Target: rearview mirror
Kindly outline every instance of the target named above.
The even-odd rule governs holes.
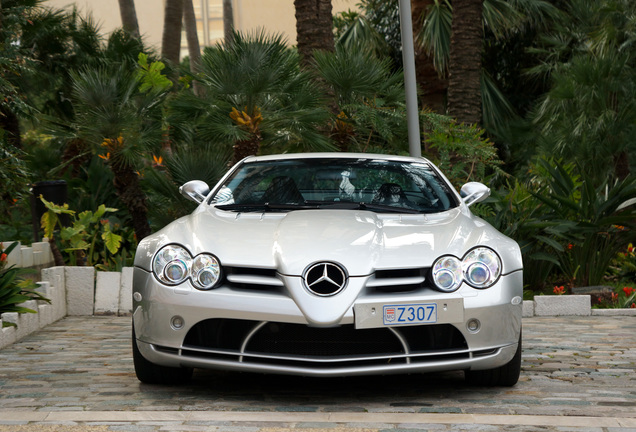
[[[186,198],[199,204],[206,198],[210,191],[209,186],[205,182],[198,180],[193,180],[186,183],[179,188],[179,192]]]
[[[480,202],[484,200],[490,196],[490,189],[485,185],[481,183],[477,182],[470,182],[461,187],[460,195],[467,206],[470,206],[476,203]]]

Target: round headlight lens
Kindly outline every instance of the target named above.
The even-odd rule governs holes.
[[[160,281],[169,285],[174,285],[182,283],[187,278],[189,273],[188,269],[191,262],[191,258],[189,252],[183,247],[176,245],[167,245],[156,254],[153,261],[153,272]]]
[[[183,281],[187,276],[187,268],[185,262],[181,260],[174,260],[167,264],[164,270],[164,275],[167,280],[172,283],[177,284]]]
[[[458,289],[462,282],[462,268],[461,263],[457,258],[450,256],[440,257],[434,264],[432,271],[433,281],[438,289],[445,292],[452,292]]]
[[[221,274],[219,262],[213,255],[202,254],[195,257],[192,267],[193,282],[195,286],[200,289],[211,289],[217,283],[220,278],[220,274]]]
[[[492,249],[481,247],[472,250],[463,258],[464,278],[473,287],[482,289],[492,286],[498,279],[501,273],[501,261],[497,254]]]

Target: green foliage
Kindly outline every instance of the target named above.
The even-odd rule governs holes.
[[[124,246],[131,246],[131,233],[121,229],[120,224],[105,217],[106,213],[116,212],[118,210],[101,204],[95,212],[85,211],[78,214],[69,208],[68,204],[57,205],[39,197],[47,209],[41,219],[41,225],[47,238],[58,238],[66,255],[66,262],[70,265],[83,265],[94,266],[100,270],[119,269],[132,261],[132,257]],[[71,216],[71,223],[68,227],[61,224],[60,216],[65,214]],[[59,231],[59,236],[54,235]]]
[[[597,187],[612,178],[624,178],[629,171],[628,158],[635,150],[632,138],[636,123],[636,58],[634,54],[634,42],[636,38],[636,4],[628,0],[604,0],[590,3],[583,0],[575,0],[567,3],[566,16],[556,22],[554,29],[542,35],[538,47],[531,52],[541,59],[541,63],[530,71],[533,76],[550,82],[552,87],[532,114],[531,119],[540,129],[540,142],[545,153],[555,154],[569,161],[586,161],[582,167]]]
[[[530,288],[537,290],[544,288],[549,278],[569,286],[599,285],[609,273],[614,258],[634,238],[636,226],[636,210],[632,207],[636,200],[636,178],[630,177],[624,180],[595,186],[586,173],[578,165],[561,163],[543,159],[532,167],[530,178],[525,182],[515,181],[503,192],[495,191],[489,200],[477,206],[479,213],[496,227],[519,242],[524,258],[526,282]]]
[[[611,262],[619,251],[623,249],[634,236],[636,229],[636,211],[633,206],[636,201],[636,177],[631,176],[621,181],[605,182],[596,187],[589,175],[578,166],[574,167],[581,179],[579,183],[560,163],[553,167],[543,161],[543,168],[547,171],[550,180],[548,191],[534,194],[546,207],[544,218],[554,223],[559,224],[575,222],[565,234],[569,241],[567,247],[558,257],[561,269],[568,282],[582,286],[600,284],[610,267]]]
[[[626,248],[618,252],[611,264],[611,275],[620,281],[628,280],[632,281],[636,281],[636,249],[631,242],[629,243]]]
[[[26,270],[16,268],[15,266],[6,267],[6,260],[8,255],[16,247],[18,243],[13,243],[5,250],[0,243],[0,314],[7,312],[28,313],[36,313],[36,311],[19,305],[30,300],[35,300],[44,301],[50,303],[50,300],[42,296],[41,294],[34,290],[35,284],[29,280],[22,280],[20,276],[26,273]],[[7,323],[3,322],[3,326],[15,326],[15,323]]]
[[[148,63],[148,55],[142,52],[138,56],[138,64],[140,68],[138,71],[138,78],[141,83],[139,89],[142,93],[145,93],[152,90],[162,92],[172,87],[172,83],[162,72],[165,68],[165,64],[159,61],[152,62]]]
[[[484,137],[484,131],[475,125],[468,125],[460,124],[455,120],[447,116],[423,112],[420,116],[426,153],[439,166],[456,188],[470,181],[484,181],[485,177],[498,167],[501,163],[498,158],[496,149],[491,141]]]
[[[271,153],[285,151],[328,151],[334,148],[329,141],[320,131],[328,117],[320,90],[307,73],[300,70],[297,52],[288,47],[281,36],[268,36],[261,32],[247,35],[236,33],[230,46],[219,45],[206,48],[202,57],[202,69],[199,78],[205,94],[199,98],[188,92],[183,92],[170,101],[167,119],[172,128],[171,132],[178,141],[202,140],[214,143],[217,148],[230,148],[244,140],[252,140],[258,143],[262,153]],[[251,118],[259,118],[260,123],[247,127],[233,120],[230,114],[234,111],[243,112]]]
[[[31,179],[31,174],[26,165],[23,159],[25,155],[22,151],[12,146],[3,139],[3,132],[0,128],[0,183],[2,186],[2,191],[0,196],[0,200],[4,201],[9,200],[9,204],[13,204],[13,199],[18,199],[26,193]],[[4,210],[1,202],[0,209]]]
[[[341,150],[366,152],[371,151],[386,153],[404,153],[407,149],[407,135],[404,88],[402,74],[393,72],[388,59],[381,60],[370,50],[348,50],[339,44],[333,52],[315,52],[314,57],[316,71],[320,82],[327,86],[326,92],[333,96],[333,110],[331,138],[338,143]]]

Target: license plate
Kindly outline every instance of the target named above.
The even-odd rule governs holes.
[[[464,306],[462,298],[449,298],[445,299],[425,300],[421,303],[415,302],[393,302],[389,300],[385,302],[359,302],[354,305],[354,315],[355,325],[357,329],[386,327],[391,326],[405,326],[450,323],[460,323],[464,321]]]
[[[383,306],[383,324],[388,326],[393,325],[403,325],[414,324],[433,323],[437,323],[437,304],[433,303],[427,303],[425,304],[391,305],[387,305]]]

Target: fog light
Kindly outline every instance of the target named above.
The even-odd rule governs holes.
[[[183,328],[184,324],[184,320],[182,317],[178,316],[173,316],[171,319],[171,327],[175,330],[179,330]]]
[[[477,319],[471,319],[467,322],[466,326],[469,332],[473,333],[477,333],[480,329],[481,325],[480,321]]]

